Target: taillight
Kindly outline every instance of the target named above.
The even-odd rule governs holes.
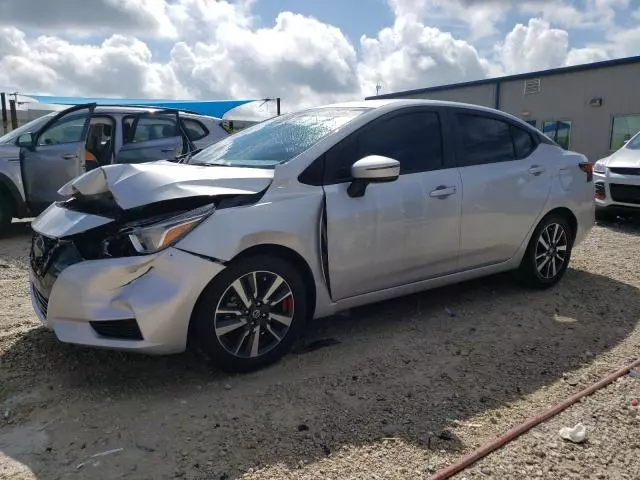
[[[583,162],[579,164],[579,168],[584,172],[587,174],[587,182],[591,182],[593,179],[593,164],[588,162]]]

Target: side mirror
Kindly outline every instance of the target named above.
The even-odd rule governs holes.
[[[396,160],[382,156],[372,155],[363,158],[355,162],[351,168],[351,173],[354,180],[349,186],[347,191],[350,197],[359,197],[363,196],[369,183],[382,183],[395,181],[399,177],[400,171],[400,163]]]
[[[20,147],[33,147],[34,137],[33,135],[30,131],[19,136],[17,140],[17,145]]]

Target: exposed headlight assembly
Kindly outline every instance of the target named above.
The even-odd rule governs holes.
[[[135,250],[139,253],[144,254],[149,254],[157,252],[176,243],[191,231],[205,219],[214,212],[215,208],[212,204],[207,206],[183,213],[170,218],[166,218],[155,223],[139,224],[128,229],[128,237]]]
[[[594,164],[593,171],[595,173],[601,174],[605,174],[606,172],[606,165],[605,161],[601,160],[599,160]]]

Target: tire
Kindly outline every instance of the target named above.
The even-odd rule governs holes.
[[[247,372],[265,367],[277,361],[289,351],[305,324],[309,313],[307,292],[301,274],[288,262],[277,257],[261,255],[242,259],[233,263],[212,281],[203,291],[192,318],[195,345],[223,370],[231,372]]]
[[[551,214],[544,218],[536,228],[531,238],[525,254],[518,270],[518,276],[523,283],[531,288],[545,289],[553,286],[563,277],[570,261],[574,238],[574,234],[568,222],[564,216],[556,214]],[[553,238],[555,234],[556,242],[554,247]],[[545,245],[551,247],[546,249]]]
[[[6,234],[11,224],[13,215],[13,205],[11,201],[4,192],[0,191],[0,237]]]

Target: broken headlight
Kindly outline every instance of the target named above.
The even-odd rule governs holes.
[[[214,205],[207,205],[207,206],[192,210],[169,218],[165,218],[155,221],[138,222],[135,224],[130,224],[122,233],[127,235],[136,252],[143,254],[151,254],[173,245],[190,232],[215,210]]]

